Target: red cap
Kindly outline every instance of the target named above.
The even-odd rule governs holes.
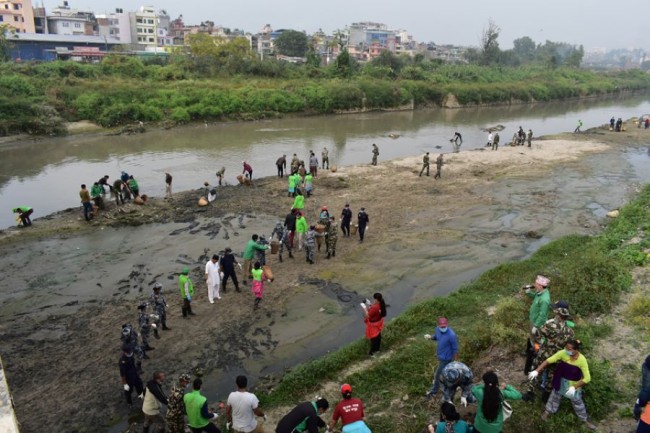
[[[448,322],[446,318],[445,317],[441,317],[439,318],[438,319],[438,326],[443,327],[444,327],[448,326]]]
[[[352,393],[352,389],[350,385],[346,383],[341,386],[341,393],[344,394],[348,392]]]

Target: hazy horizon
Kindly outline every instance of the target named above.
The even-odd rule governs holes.
[[[107,13],[121,7],[125,12],[135,10],[144,5],[166,10],[173,20],[182,14],[186,24],[193,25],[208,20],[225,27],[242,29],[254,33],[259,31],[266,23],[277,29],[282,28],[302,30],[312,33],[320,29],[329,34],[354,22],[365,21],[381,22],[393,29],[406,29],[419,42],[432,42],[439,44],[478,45],[483,30],[491,18],[501,29],[499,43],[503,49],[511,48],[513,40],[527,35],[537,43],[543,43],[547,40],[582,45],[587,49],[600,48],[650,48],[650,20],[647,16],[650,4],[642,0],[625,0],[615,8],[601,0],[589,3],[554,0],[544,2],[500,0],[488,3],[476,0],[461,0],[441,6],[432,1],[416,0],[400,4],[383,0],[331,0],[327,3],[295,0],[278,0],[274,2],[258,0],[246,0],[225,4],[204,0],[192,0],[181,3],[169,0],[146,1],[142,3],[120,0],[68,0],[71,8]],[[50,10],[62,4],[63,0],[33,0],[34,4],[43,4]]]

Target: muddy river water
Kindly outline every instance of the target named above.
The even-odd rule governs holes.
[[[436,229],[445,231],[444,241],[415,231],[404,233],[399,242],[386,240],[363,258],[363,267],[384,270],[373,277],[358,280],[345,274],[331,278],[340,285],[317,281],[322,290],[305,290],[288,300],[284,315],[263,318],[255,325],[261,329],[272,325],[272,344],[259,353],[240,357],[210,373],[205,388],[210,399],[223,399],[232,387],[232,378],[241,371],[255,379],[321,355],[362,336],[357,300],[382,290],[390,305],[389,315],[395,315],[418,300],[447,293],[499,263],[526,257],[548,241],[570,233],[595,234],[601,229],[605,212],[623,204],[640,184],[650,182],[650,158],[647,147],[635,146],[589,155],[579,160],[558,165],[543,177],[518,177],[476,187],[474,193],[491,199],[460,214],[438,215],[435,205],[413,217],[420,221],[437,221]],[[381,148],[380,160],[420,154],[438,144],[449,152],[449,140],[456,129],[464,134],[463,150],[482,146],[485,140],[484,127],[501,124],[507,127],[501,136],[508,139],[519,125],[540,135],[574,129],[578,118],[588,127],[604,123],[613,115],[625,118],[650,112],[650,96],[517,107],[365,114],[190,127],[126,137],[84,136],[8,145],[0,149],[0,201],[6,211],[15,201],[35,206],[38,215],[77,205],[78,184],[109,174],[112,178],[124,169],[140,178],[141,191],[162,195],[164,171],[173,172],[175,189],[197,188],[204,180],[213,181],[215,168],[227,166],[227,179],[232,183],[243,158],[253,163],[255,177],[275,174],[274,160],[282,153],[303,155],[329,147],[331,163],[345,165],[367,161],[373,141]],[[118,298],[138,300],[154,280],[163,281],[174,294],[177,267],[203,265],[209,253],[230,244],[238,255],[252,232],[270,233],[277,217],[261,215],[244,216],[240,223],[234,214],[220,221],[223,230],[215,236],[201,229],[215,223],[199,219],[194,225],[174,223],[118,228],[102,228],[88,235],[32,242],[10,251],[0,250],[0,268],[5,276],[0,291],[0,322],[9,323],[13,317],[29,314],[36,324],[54,311],[59,315],[74,314],[78,307]],[[31,340],[59,338],[56,329],[34,331]],[[14,219],[3,214],[0,225],[8,226]],[[126,420],[115,427],[116,432],[126,425]],[[321,272],[316,278],[328,279]]]

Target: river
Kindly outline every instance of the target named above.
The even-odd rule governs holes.
[[[63,209],[79,205],[78,189],[82,182],[90,185],[105,174],[113,180],[124,170],[138,178],[141,192],[156,196],[162,195],[164,190],[164,172],[170,172],[174,177],[174,190],[185,190],[200,187],[204,181],[215,182],[215,172],[222,166],[226,167],[226,181],[233,183],[244,159],[252,164],[255,177],[275,174],[275,160],[284,153],[290,158],[293,153],[306,160],[309,150],[314,150],[320,160],[320,152],[325,146],[330,150],[330,164],[346,165],[369,161],[372,142],[379,146],[381,160],[423,153],[437,145],[445,152],[452,150],[449,141],[455,131],[461,132],[464,138],[463,149],[480,147],[486,142],[486,134],[480,129],[500,124],[507,128],[501,133],[502,141],[509,139],[520,125],[527,131],[530,127],[536,136],[573,130],[580,118],[585,129],[605,123],[613,116],[625,119],[650,112],[650,95],[498,107],[353,114],[301,118],[295,117],[265,121],[195,125],[167,130],[156,130],[133,136],[82,135],[15,142],[0,146],[0,201],[6,211],[0,213],[0,229],[15,224],[10,208],[25,204],[34,207],[36,218]],[[400,135],[398,139],[389,138],[389,134]]]

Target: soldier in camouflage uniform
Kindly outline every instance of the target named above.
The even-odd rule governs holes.
[[[161,293],[162,288],[162,284],[156,283],[153,288],[153,292],[150,296],[150,303],[152,306],[154,313],[159,317],[155,322],[158,327],[162,326],[162,330],[172,330],[166,324],[166,311],[167,305],[166,301],[164,297]]]
[[[569,321],[570,316],[569,309],[569,304],[565,301],[561,300],[550,306],[555,314],[555,318],[546,321],[544,325],[535,332],[535,342],[539,345],[539,349],[533,361],[531,370],[536,369],[545,360],[565,347],[566,342],[575,338],[575,333],[573,329],[573,322]],[[524,397],[525,401],[534,399],[534,392],[536,385],[543,389],[543,399],[547,400],[552,388],[552,379],[556,364],[550,364],[544,371],[540,377],[542,382],[538,384],[539,378],[528,382],[528,391]]]
[[[143,371],[142,370],[142,359],[149,359],[142,347],[138,342],[138,333],[134,330],[130,324],[122,325],[121,337],[122,349],[123,351],[128,350],[132,351],[136,359],[136,365],[139,372]]]
[[[255,261],[259,262],[263,267],[266,263],[266,250],[255,250]],[[256,243],[259,245],[265,246],[269,245],[269,243],[265,237],[264,235],[260,235]]]
[[[156,338],[160,338],[157,329],[157,325],[154,323],[150,323],[150,318],[153,320],[155,315],[149,315],[146,311],[147,303],[143,301],[138,307],[139,312],[138,321],[139,328],[144,350],[151,350],[155,349],[148,344],[148,339],[151,328],[154,330],[154,334]]]
[[[335,221],[335,217],[331,216],[327,231],[327,259],[330,259],[330,257],[335,257],[336,253],[337,234],[338,226]]]
[[[313,224],[309,229],[309,230],[306,234],[305,248],[306,258],[306,262],[311,263],[309,264],[314,264],[314,253],[316,246],[316,234],[315,227]]]
[[[178,384],[173,385],[168,401],[166,419],[168,427],[169,433],[185,433],[185,412],[186,414],[183,398],[184,398],[185,390],[191,379],[189,374],[181,374],[178,380]]]
[[[375,166],[377,165],[377,161],[379,153],[379,151],[377,145],[373,143],[372,148],[372,162],[371,164]]]
[[[290,231],[285,229],[282,222],[278,221],[271,235],[271,239],[276,238],[279,243],[279,262],[283,261],[282,256],[285,246],[289,253],[289,257],[293,258],[291,245],[290,240]]]
[[[426,153],[423,158],[423,163],[422,168],[419,174],[420,178],[426,168],[426,175],[429,176],[430,163],[430,159],[429,152],[426,152]]]

